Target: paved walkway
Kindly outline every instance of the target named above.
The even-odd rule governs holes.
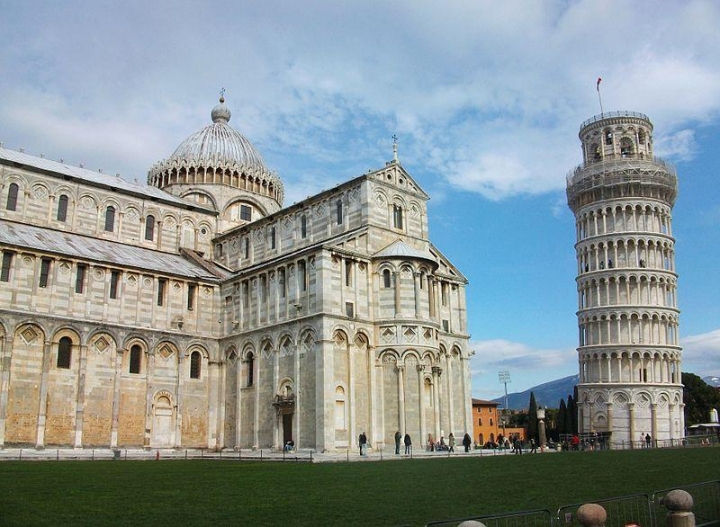
[[[299,451],[286,453],[272,449],[256,450],[249,449],[235,450],[227,449],[220,452],[201,449],[158,449],[124,448],[113,449],[107,448],[54,448],[36,449],[31,447],[21,448],[0,448],[0,461],[7,460],[150,460],[195,459],[275,461],[312,462],[316,463],[331,462],[356,462],[402,460],[417,458],[425,459],[472,456],[479,457],[513,455],[512,450],[493,450],[477,449],[466,453],[461,449],[453,453],[421,451],[414,450],[411,455],[395,455],[393,448],[389,452],[370,449],[368,455],[361,457],[356,449],[344,451],[326,452],[322,453],[303,449]]]

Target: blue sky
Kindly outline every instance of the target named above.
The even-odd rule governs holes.
[[[147,2],[0,0],[3,47],[0,57],[0,139],[6,146],[144,181],[152,164],[169,156],[183,139],[207,123],[222,86],[233,115],[230,123],[250,139],[286,183],[286,206],[392,159],[392,135],[397,133],[400,161],[430,195],[430,239],[467,275],[474,397],[493,398],[503,394],[497,371],[510,371],[512,392],[577,372],[574,221],[565,201],[565,176],[582,158],[577,132],[582,121],[600,112],[595,81],[600,76],[604,111],[629,110],[645,113],[655,124],[655,153],[676,165],[681,189],[674,213],[684,371],[720,376],[720,235],[720,161],[720,3],[712,1],[418,1],[265,1]]]

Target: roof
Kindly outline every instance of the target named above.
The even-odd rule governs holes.
[[[472,405],[475,406],[498,406],[501,404],[500,403],[493,401],[473,398],[472,401]]]
[[[437,261],[430,252],[418,250],[399,239],[372,255],[377,258],[400,258],[404,259],[408,258],[417,259],[422,259],[430,261],[437,265]]]
[[[204,209],[196,203],[187,201],[166,192],[158,188],[141,183],[128,181],[118,175],[112,176],[95,171],[44,158],[31,155],[26,153],[8,149],[0,146],[0,164],[15,166],[20,165],[40,170],[65,179],[72,178],[92,186],[109,189],[144,198],[153,199],[185,208]]]
[[[230,276],[227,272],[216,266],[218,273],[215,275],[196,263],[178,254],[167,253],[111,241],[8,221],[0,220],[0,244],[50,253],[75,258],[146,271],[211,281],[216,281],[218,276]]]

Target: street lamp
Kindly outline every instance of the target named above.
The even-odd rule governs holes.
[[[544,422],[545,416],[545,409],[541,406],[539,406],[536,411],[537,417],[539,421],[539,439],[541,450],[542,451],[546,445],[546,439],[545,420]]]

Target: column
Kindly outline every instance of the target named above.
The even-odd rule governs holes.
[[[234,366],[236,371],[236,395],[235,406],[236,404],[235,413],[236,419],[235,428],[234,449],[238,451],[241,447],[242,439],[242,428],[243,424],[242,415],[243,371],[241,364],[248,364],[249,368],[249,361],[242,361],[240,356],[238,356]]]
[[[651,432],[650,432],[652,440],[655,441],[657,440],[657,435],[658,431],[657,424],[657,404],[652,402],[650,406],[651,410]]]
[[[440,436],[440,407],[439,409],[440,402],[439,398],[440,382],[440,378],[442,371],[441,367],[436,366],[432,367],[433,385],[433,390],[432,394],[433,398],[435,428],[434,431],[434,436],[439,439]]]
[[[301,427],[300,410],[302,402],[302,396],[300,388],[301,384],[300,373],[300,363],[301,345],[300,332],[298,327],[298,334],[296,340],[294,367],[295,401],[295,405],[293,419],[294,420],[293,439],[297,449],[301,447]],[[351,398],[351,410],[354,406],[354,400]],[[352,373],[352,357],[350,357],[350,367]]]
[[[176,416],[175,423],[174,444],[176,448],[180,448],[182,445],[182,416],[184,407],[183,404],[184,386],[185,374],[185,365],[187,362],[187,352],[182,352],[178,351],[178,372],[176,384]]]
[[[424,406],[424,377],[423,373],[426,366],[422,364],[418,364],[417,367],[418,375],[419,405],[420,427],[420,436],[421,440],[426,437],[425,409]]]
[[[4,444],[4,439],[7,415],[7,409],[9,393],[9,382],[12,363],[13,336],[9,334],[5,334],[0,337],[0,364],[2,364],[2,368],[0,371],[0,449]]]
[[[413,272],[414,289],[415,299],[414,297],[415,314],[415,318],[419,318],[421,309],[420,306],[420,282],[421,278],[419,272]]]
[[[115,361],[115,370],[113,382],[113,396],[112,415],[111,432],[110,445],[112,449],[118,446],[118,428],[119,424],[121,376],[123,358],[123,354],[129,352],[124,349],[116,350]]]
[[[634,448],[634,442],[636,439],[635,432],[635,426],[634,403],[628,403],[629,419],[629,432],[631,448]]]
[[[454,427],[454,399],[453,395],[454,391],[454,386],[452,372],[452,356],[449,352],[445,357],[446,361],[448,375],[446,376],[447,392],[449,408],[448,425],[448,434],[453,431]]]
[[[394,282],[395,304],[395,316],[398,316],[401,312],[401,302],[400,285],[400,281],[401,273],[395,270],[393,273]]]
[[[36,434],[36,449],[44,449],[44,439],[46,420],[47,399],[48,385],[48,379],[52,348],[52,341],[44,341],[43,358],[39,397],[39,404]]]
[[[75,429],[74,448],[82,448],[83,419],[84,411],[85,387],[85,382],[87,363],[87,346],[83,345],[79,346],[79,363],[76,395],[75,416]]]
[[[404,370],[405,366],[398,364],[398,393],[399,409],[401,428],[406,429],[405,408],[404,383]]]
[[[152,390],[154,383],[154,374],[155,352],[154,350],[148,352],[148,366],[147,373],[146,396],[146,419],[143,443],[144,448],[149,449],[150,447],[152,424]]]

